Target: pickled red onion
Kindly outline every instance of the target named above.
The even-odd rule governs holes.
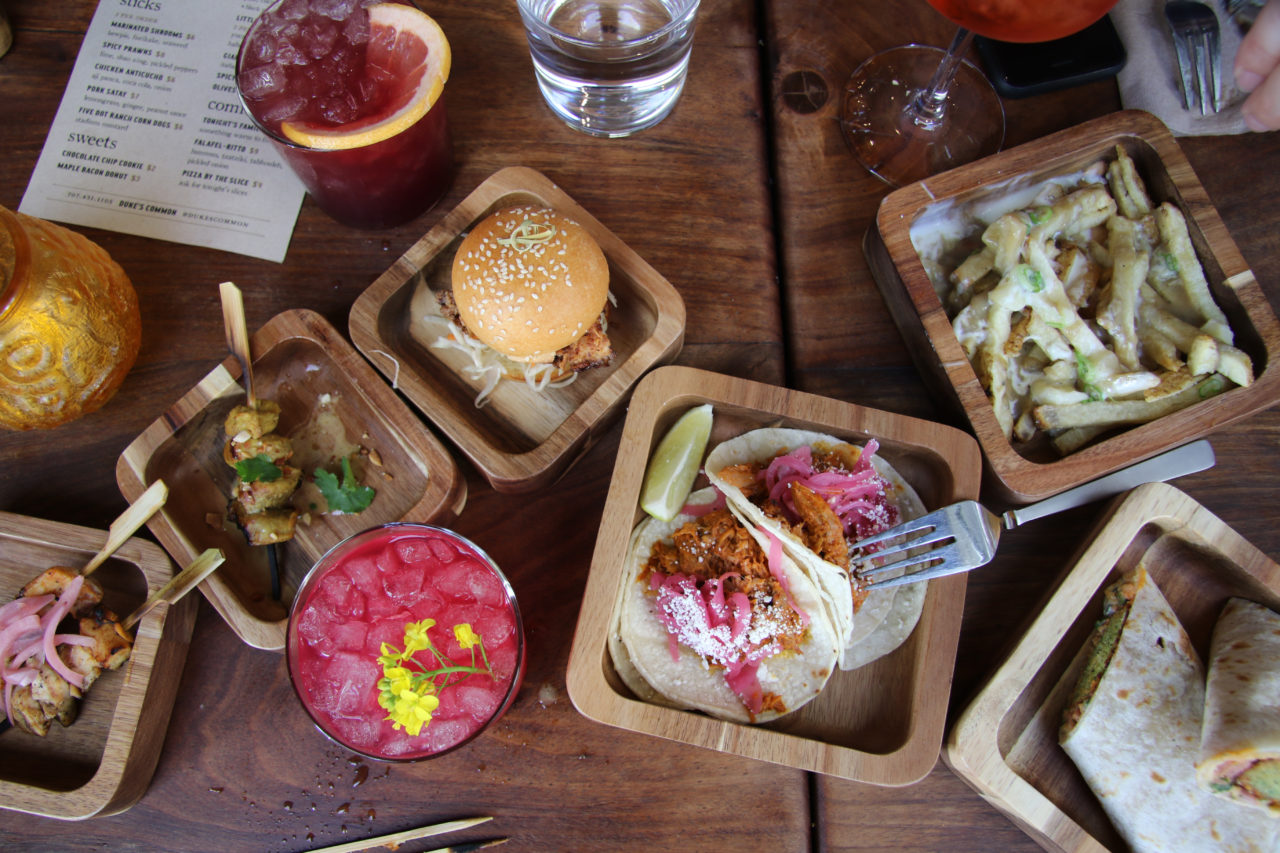
[[[789,606],[801,619],[803,626],[808,627],[810,620],[808,613],[797,605],[791,593],[789,580],[783,567],[783,547],[781,541],[772,531],[764,530],[770,542],[767,561],[769,569],[774,578],[778,581],[782,588]]]
[[[718,509],[724,508],[727,504],[724,494],[717,489],[715,492],[716,497],[712,502],[704,504],[687,503],[680,509],[680,514],[689,516],[694,518],[698,518]]]
[[[43,629],[43,649],[45,662],[70,684],[78,689],[83,687],[83,676],[68,667],[56,652],[54,637],[58,624],[69,613],[84,582],[83,576],[78,575],[67,584],[59,598],[42,617]]]
[[[753,646],[750,641],[751,601],[745,593],[737,592],[724,596],[723,582],[735,573],[709,579],[700,585],[695,577],[681,574],[666,575],[654,571],[649,578],[650,588],[657,593],[656,615],[667,631],[669,648],[673,661],[678,661],[680,643],[714,664],[724,667],[726,682],[753,714],[762,708],[762,690],[756,677],[759,661],[781,650],[776,641]]]
[[[7,626],[14,620],[23,615],[36,612],[55,599],[51,593],[37,596],[19,598],[0,607],[0,626]]]
[[[874,467],[871,460],[878,449],[878,442],[871,438],[862,449],[852,470],[815,471],[811,447],[802,446],[775,458],[758,475],[764,482],[770,499],[782,506],[792,520],[798,519],[791,493],[792,483],[800,483],[822,497],[836,514],[846,535],[853,533],[859,538],[897,524],[897,509],[886,497],[887,482]]]
[[[51,594],[19,598],[0,607],[0,676],[3,680],[3,698],[5,717],[12,723],[11,695],[13,688],[30,685],[39,674],[40,667],[46,663],[60,676],[78,690],[84,686],[84,676],[67,666],[56,652],[57,645],[92,645],[93,639],[79,634],[57,633],[58,626],[74,605],[84,581],[83,576],[76,576],[56,598]]]

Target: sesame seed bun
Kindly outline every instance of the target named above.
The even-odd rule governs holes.
[[[528,205],[502,209],[476,225],[462,242],[454,258],[452,270],[453,299],[466,329],[482,342],[514,361],[533,363],[551,362],[557,351],[581,338],[597,321],[608,298],[609,270],[601,248],[579,223],[550,208]]]

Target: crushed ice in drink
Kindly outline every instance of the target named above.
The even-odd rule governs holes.
[[[381,573],[373,556],[362,554],[357,558],[346,561],[343,565],[343,570],[361,593],[367,596],[378,596],[382,593]]]
[[[376,661],[365,654],[339,651],[330,660],[325,670],[325,678],[336,686],[335,712],[346,715],[358,713],[364,706],[372,691],[376,691],[376,682],[381,676],[381,670]]]
[[[358,717],[340,717],[335,720],[335,724],[347,742],[357,747],[368,748],[375,746],[381,737],[381,727],[378,722]]]
[[[360,653],[364,651],[368,627],[366,623],[355,621],[347,621],[336,627],[333,636],[334,641],[338,650],[355,653]]]
[[[425,577],[425,569],[401,564],[403,565],[399,570],[386,572],[383,576],[383,587],[388,598],[397,604],[406,605],[412,605],[421,595]]]
[[[285,97],[272,102],[269,106],[265,107],[259,116],[260,120],[271,123],[277,123],[287,120],[296,115],[305,107],[307,102],[305,98],[300,96]]]
[[[422,731],[428,739],[433,751],[440,752],[455,746],[469,735],[473,726],[468,721],[443,719],[435,722],[439,724],[429,726]]]
[[[340,21],[346,18],[360,5],[357,0],[313,0],[311,8],[316,13],[336,21]]]
[[[263,65],[244,72],[240,75],[239,84],[241,89],[247,97],[254,99],[260,99],[283,91],[287,81],[283,70],[273,65]]]
[[[488,719],[495,709],[496,703],[500,697],[496,696],[491,688],[463,683],[454,688],[452,705],[457,714],[469,717],[477,722],[483,722]]]
[[[441,564],[447,564],[453,562],[459,555],[458,550],[448,541],[441,539],[430,539],[425,543],[435,561]]]

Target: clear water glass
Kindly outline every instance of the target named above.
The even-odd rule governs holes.
[[[598,137],[623,137],[651,127],[663,120],[675,106],[686,79],[699,0],[517,0],[526,31],[539,88],[551,110],[572,128]]]

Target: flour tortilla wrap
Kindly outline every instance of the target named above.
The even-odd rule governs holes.
[[[831,618],[841,639],[841,669],[854,669],[890,653],[908,638],[920,618],[927,584],[908,584],[869,592],[855,610],[852,579],[849,571],[812,551],[802,539],[749,500],[725,475],[725,469],[740,465],[767,465],[773,458],[806,447],[828,448],[843,445],[859,449],[859,445],[819,432],[784,428],[765,428],[749,432],[719,444],[710,453],[704,466],[711,483],[725,494],[733,510],[750,526],[769,536],[776,537],[821,590]],[[897,509],[897,521],[886,521],[880,529],[926,514],[926,510],[917,493],[887,461],[875,453],[871,463],[883,481],[888,502]]]
[[[835,634],[816,589],[795,563],[783,555],[781,563],[792,602],[809,620],[799,652],[784,652],[766,657],[756,674],[762,691],[778,696],[785,710],[766,709],[753,715],[725,679],[725,668],[709,664],[704,657],[683,644],[676,645],[673,659],[671,636],[657,614],[657,600],[647,581],[639,578],[656,542],[671,542],[672,534],[695,516],[682,513],[668,523],[649,517],[638,526],[632,538],[619,605],[615,636],[608,645],[617,672],[640,698],[678,707],[700,710],[720,718],[742,722],[763,722],[794,711],[818,696],[835,667],[838,652]],[[712,488],[691,494],[689,505],[713,504],[717,496]]]
[[[1238,802],[1262,809],[1273,817],[1280,817],[1280,615],[1261,605],[1238,597],[1228,600],[1214,628],[1208,669],[1205,710],[1196,778],[1203,788]]]
[[[1216,851],[1276,851],[1279,825],[1261,813],[1208,793],[1196,785],[1195,772],[1204,702],[1204,670],[1187,634],[1144,568],[1140,567],[1107,590],[1103,620],[1086,647],[1084,669],[1066,710],[1060,741],[1122,837],[1134,851]]]

